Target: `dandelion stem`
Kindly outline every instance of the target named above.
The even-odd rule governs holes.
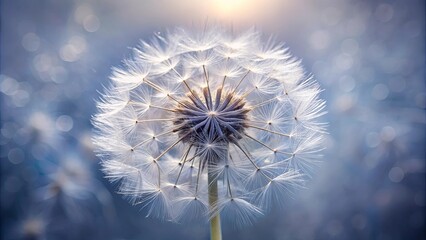
[[[208,175],[208,183],[209,203],[211,210],[216,203],[218,199],[218,192],[217,179],[214,175],[211,169],[210,170],[211,166],[209,166]],[[214,214],[215,214],[210,220],[210,239],[213,240],[221,240],[222,238],[221,230],[220,217],[219,212],[215,212]]]

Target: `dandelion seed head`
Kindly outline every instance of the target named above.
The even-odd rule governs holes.
[[[237,36],[219,28],[212,27],[200,32],[195,32],[179,29],[157,36],[150,42],[142,42],[134,51],[133,57],[123,62],[123,66],[112,70],[111,83],[98,103],[98,113],[93,117],[96,133],[94,140],[106,177],[114,182],[119,182],[119,193],[126,195],[132,203],[146,209],[148,215],[167,220],[180,221],[208,219],[218,213],[235,220],[241,225],[249,224],[275,206],[285,205],[285,197],[304,185],[305,180],[309,179],[321,157],[322,141],[326,126],[318,119],[324,114],[325,102],[319,98],[320,88],[311,76],[307,76],[299,61],[293,57],[282,44],[276,44],[271,37],[265,41],[259,32],[251,29]],[[209,186],[212,178],[218,185],[218,195],[215,203],[209,203]]]

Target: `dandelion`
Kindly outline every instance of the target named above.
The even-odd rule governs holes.
[[[40,175],[44,176],[39,185],[33,192],[35,202],[46,210],[46,218],[53,219],[53,223],[58,223],[60,218],[65,218],[69,222],[80,223],[84,222],[93,224],[94,222],[90,220],[101,215],[103,215],[108,221],[113,211],[111,204],[111,197],[109,193],[95,178],[91,173],[89,164],[81,159],[76,153],[62,153],[65,157],[59,157],[52,161],[39,161],[39,165]],[[99,206],[93,209],[93,205]]]
[[[27,239],[45,239],[46,233],[46,228],[48,224],[45,219],[41,216],[29,216],[25,219],[21,220],[22,221],[17,229],[19,231],[15,231],[14,235],[17,235],[18,238]]]
[[[97,131],[94,141],[106,176],[113,182],[119,182],[119,192],[128,197],[133,204],[139,204],[147,209],[148,215],[172,221],[210,219],[212,240],[220,237],[220,214],[238,225],[249,224],[275,206],[283,205],[285,196],[292,193],[295,188],[302,186],[319,160],[324,126],[318,119],[324,112],[325,102],[318,97],[321,90],[312,77],[306,75],[298,60],[291,56],[286,48],[270,39],[265,43],[261,34],[252,29],[238,36],[216,28],[209,28],[198,34],[179,29],[164,35],[158,34],[150,43],[142,42],[139,47],[134,49],[132,58],[124,61],[123,67],[113,69],[111,83],[98,103],[98,113],[92,118]]]

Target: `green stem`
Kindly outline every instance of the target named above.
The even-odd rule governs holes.
[[[208,184],[209,202],[210,207],[212,210],[214,204],[217,202],[218,198],[218,191],[217,180],[214,175],[210,170],[208,173],[208,180],[209,186]],[[220,217],[219,212],[217,212],[214,217],[211,218],[210,223],[210,239],[213,240],[220,240],[222,239],[221,230]]]

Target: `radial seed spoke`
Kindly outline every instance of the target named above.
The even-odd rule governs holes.
[[[158,156],[153,160],[157,161],[168,152],[180,142],[181,142],[183,138],[185,138],[188,134],[189,136],[189,131],[188,133],[181,137],[175,142],[164,151]]]
[[[173,109],[165,108],[163,107],[150,104],[151,105],[147,105],[150,107],[159,109],[172,112],[176,112],[177,111]]]
[[[167,98],[168,97],[179,104],[184,106],[187,107],[187,105],[186,105],[175,98],[169,93],[165,90],[159,86],[149,80],[145,78],[145,83],[150,86],[154,89],[158,91],[159,92],[166,94]]]
[[[228,105],[231,101],[233,97],[232,98],[232,94],[228,94],[225,98],[225,99],[220,105],[216,111],[221,111],[228,106]]]
[[[142,141],[142,142],[139,143],[134,146],[133,146],[132,150],[133,149],[151,140],[161,136],[164,135],[168,134],[173,133],[173,130],[169,131],[167,131],[154,136]]]
[[[222,122],[239,122],[243,123],[245,121],[243,117],[240,118],[236,117],[229,117],[217,116],[218,119]]]
[[[205,107],[200,98],[195,94],[186,81],[187,80],[183,80],[183,82],[186,87],[191,94],[192,97],[190,97],[191,101],[199,107],[203,109],[205,108]],[[201,106],[198,106],[199,105]]]
[[[271,181],[272,179],[266,175],[262,170],[261,172],[261,168],[257,166],[257,164],[253,161],[248,153],[236,142],[234,142],[234,145],[238,147],[249,160],[256,169],[258,171],[263,175],[269,180]]]
[[[208,120],[208,118],[206,118],[206,119],[192,127],[193,131],[197,130],[199,128],[204,126]]]
[[[234,90],[233,91],[234,94],[238,88],[243,81],[250,72],[250,70],[247,71],[247,72],[241,79],[238,83]]]
[[[229,179],[229,174],[228,170],[229,172],[229,168],[226,172],[227,183],[227,187],[229,194],[232,200],[233,197],[231,189],[231,187]]]
[[[162,119],[148,119],[136,120],[136,123],[150,122],[165,121],[174,121],[178,119],[176,118],[170,118],[168,119],[164,118]]]
[[[154,163],[157,167],[158,173],[158,185],[160,189],[161,186],[161,170],[159,165],[157,161],[154,161]]]
[[[224,87],[225,81],[227,77],[227,76],[225,73],[223,80],[222,79],[221,89],[225,88]],[[227,65],[230,58],[228,56],[226,60],[226,65]]]
[[[253,123],[263,124],[267,124],[269,122],[254,120],[248,120],[250,119],[246,120]]]
[[[208,94],[209,102],[211,103],[212,101],[211,96],[211,92],[209,83],[209,79],[206,67],[207,66],[203,65],[203,69],[204,73],[207,86]]]
[[[215,99],[215,104],[213,110],[215,110],[216,111],[220,103],[220,101],[222,93],[222,88],[218,88],[220,89],[217,89]]]
[[[268,149],[274,152],[276,151],[270,147],[262,142],[249,135],[245,133],[244,134],[244,135],[258,143]]]
[[[153,83],[149,80],[145,78],[144,79],[144,83],[146,83],[146,84],[159,92],[164,92],[166,91],[159,86]]]
[[[184,81],[183,77],[181,75],[175,68],[175,67],[170,68],[175,72],[182,81]]]
[[[244,134],[244,135],[256,142],[268,149],[275,153],[279,153],[288,155],[292,155],[291,153],[285,152],[275,149],[272,148],[264,143],[249,135],[245,133]]]
[[[225,82],[225,81],[227,77],[227,75],[224,75],[224,77],[222,81],[221,88],[223,89]]]
[[[212,104],[212,98],[210,92],[208,88],[204,88],[203,91],[203,93],[207,107],[207,109],[211,111],[213,107]]]
[[[261,130],[267,132],[278,135],[286,137],[291,137],[291,135],[278,132],[274,131],[264,128],[253,125],[246,125],[249,127]]]
[[[255,88],[257,87],[253,88],[252,89],[247,91],[246,93],[242,94],[241,98],[245,98],[255,90],[258,88]]]
[[[188,148],[188,150],[184,153],[182,157],[182,161],[181,162],[180,161],[181,167],[179,171],[178,175],[175,182],[175,186],[177,185],[182,172],[185,164],[186,162],[186,160],[192,147],[192,146],[191,144]]]
[[[226,112],[232,110],[237,110],[243,107],[243,104],[239,104],[242,102],[242,99],[236,99],[232,104],[228,106],[224,109],[223,108],[223,112]],[[238,107],[236,106],[239,105]]]
[[[191,94],[191,96],[189,96],[189,99],[199,108],[205,111],[207,110],[206,106],[203,103],[199,97],[194,94]]]
[[[277,97],[274,97],[272,98],[262,102],[250,107],[250,110],[252,110],[259,107],[264,105],[277,99]]]
[[[201,173],[201,161],[202,163],[201,159],[199,159],[199,163],[197,175],[196,185],[195,196],[197,196],[199,185],[199,181]]]
[[[199,156],[194,153],[194,154],[195,155],[185,161],[188,162],[189,162],[193,160],[197,157]]]

